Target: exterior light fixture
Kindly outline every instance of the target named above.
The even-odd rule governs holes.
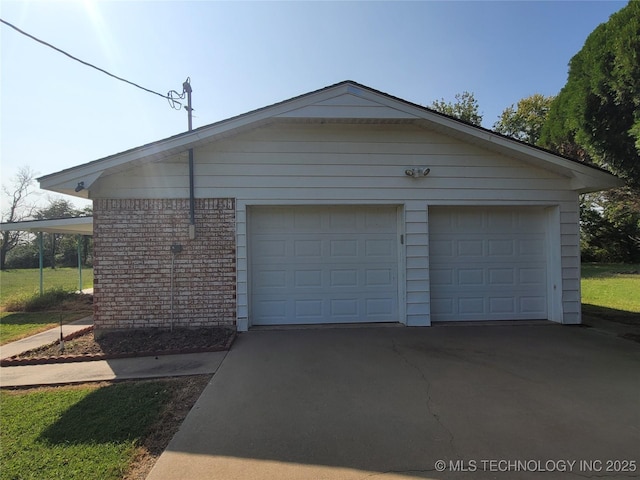
[[[84,182],[82,181],[80,182],[78,182],[77,186],[75,188],[75,192],[79,192],[84,189],[85,189]]]
[[[405,170],[405,175],[415,178],[423,177],[427,176],[430,172],[430,168],[409,168]]]

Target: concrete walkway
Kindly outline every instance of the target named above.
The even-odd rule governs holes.
[[[142,357],[84,362],[4,367],[0,367],[0,387],[17,387],[43,385],[52,385],[98,381],[106,381],[166,377],[205,374],[213,374],[218,368],[228,352],[207,352],[203,353],[176,355],[160,355],[156,357]]]
[[[227,352],[207,352],[203,353],[176,355],[160,355],[156,357],[143,357],[82,362],[4,367],[0,367],[0,388],[77,383],[96,381],[106,381],[206,374],[214,374],[226,356]],[[0,358],[10,357],[28,350],[57,341],[61,335],[58,327],[5,345],[0,347]],[[68,335],[93,324],[90,316],[63,326],[63,335]]]
[[[7,358],[32,349],[58,341],[60,337],[60,328],[57,327],[26,338],[0,346],[0,359]],[[63,336],[65,336],[93,325],[93,319],[91,315],[84,318],[70,323],[62,325]]]

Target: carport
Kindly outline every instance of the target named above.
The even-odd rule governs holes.
[[[36,220],[6,223],[0,224],[0,231],[25,231],[37,235],[39,250],[39,291],[41,296],[43,293],[43,270],[44,262],[43,239],[43,233],[75,234],[78,238],[78,290],[82,290],[82,245],[81,238],[84,236],[93,236],[93,216],[85,216],[83,217],[75,217],[41,220]]]

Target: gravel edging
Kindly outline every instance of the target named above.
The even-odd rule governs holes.
[[[0,360],[0,367],[69,363],[85,362],[125,358],[132,358],[152,356],[186,354],[225,351],[229,350],[238,335],[234,331],[225,344],[220,346],[178,349],[157,351],[148,351],[106,354],[64,355],[52,357],[19,358],[21,354],[16,355]],[[63,337],[63,341],[68,341],[93,331],[93,325]]]

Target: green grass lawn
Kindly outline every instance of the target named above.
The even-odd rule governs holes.
[[[83,480],[90,479],[120,479],[130,466],[136,454],[136,448],[160,415],[164,405],[171,395],[166,383],[159,381],[119,383],[104,386],[60,387],[26,392],[18,391],[0,391],[0,445],[0,480],[47,479]]]
[[[15,341],[25,337],[39,333],[58,326],[61,319],[63,323],[68,323],[86,317],[92,313],[84,310],[79,312],[17,312],[0,312],[0,345]]]
[[[0,271],[0,305],[4,304],[7,298],[17,295],[30,294],[39,291],[39,269],[16,269],[14,270]],[[43,288],[47,290],[58,287],[70,290],[78,290],[78,272],[77,268],[59,268],[55,269],[45,268],[43,271]],[[90,268],[83,268],[82,274],[83,282],[83,289],[93,287],[93,270]]]
[[[631,312],[640,313],[640,268],[640,264],[583,264],[581,285],[582,293],[582,303],[584,304]]]
[[[4,311],[0,312],[0,345],[26,337],[57,326],[60,322],[67,323],[92,314],[91,308],[81,302],[68,302],[64,305],[57,305],[47,311],[31,312],[33,313]],[[19,297],[27,297],[39,294],[39,269],[21,269],[16,270],[0,271],[0,309],[5,310],[9,302]],[[57,289],[63,289],[70,292],[78,289],[78,271],[74,268],[59,268],[54,270],[50,269],[44,269],[44,286],[46,291]],[[89,288],[93,286],[93,269],[83,269],[83,288]]]

